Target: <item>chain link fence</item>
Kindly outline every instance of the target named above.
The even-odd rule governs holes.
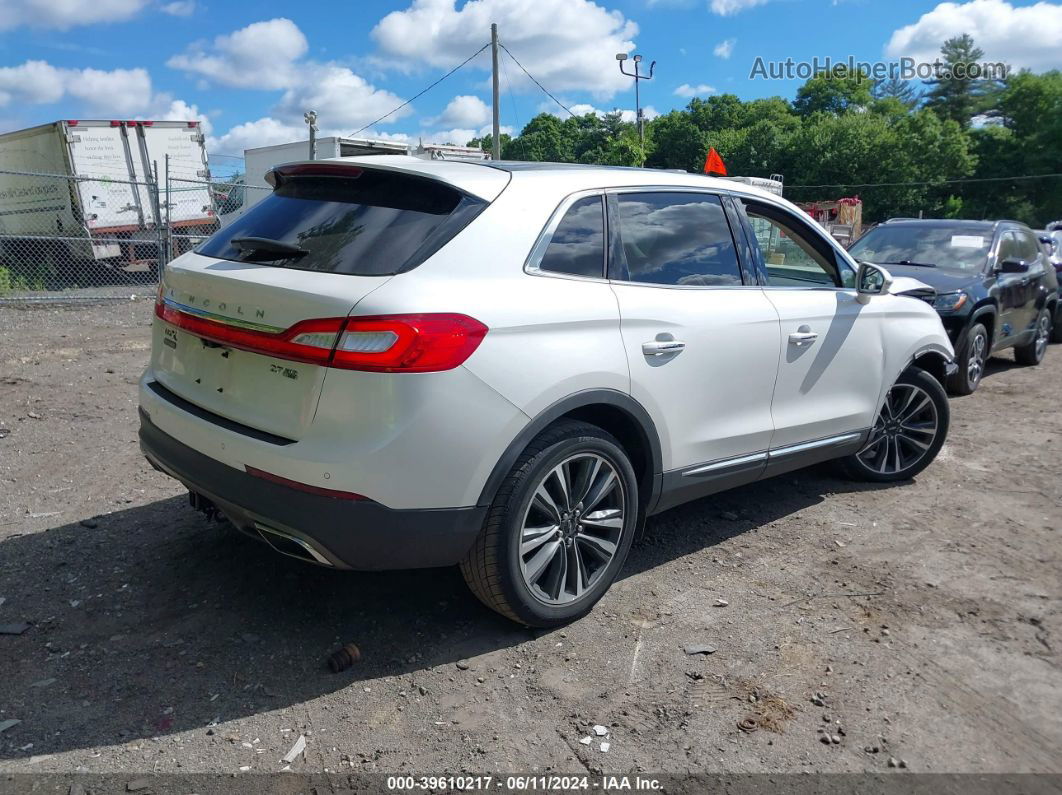
[[[67,175],[0,170],[0,305],[47,302],[65,302],[154,297],[161,265],[194,248],[239,213],[253,192],[267,193],[269,188],[244,185],[242,181],[172,178],[164,171],[158,180],[137,181],[105,175]]]

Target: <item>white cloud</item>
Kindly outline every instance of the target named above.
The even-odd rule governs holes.
[[[713,54],[722,59],[729,59],[733,53],[737,40],[734,38],[730,38],[718,43],[713,50]]]
[[[608,10],[588,0],[471,0],[457,9],[454,0],[414,0],[408,8],[388,14],[372,29],[372,36],[386,54],[439,69],[456,66],[483,45],[493,21],[499,25],[499,38],[529,71],[551,91],[585,90],[603,99],[630,88],[631,80],[620,73],[615,61],[615,53],[632,51],[638,26],[618,11]],[[506,67],[515,91],[538,91],[510,60]],[[486,71],[490,65],[486,52],[469,65]],[[509,59],[503,50],[500,57]]]
[[[301,123],[304,112],[313,108],[318,112],[321,125],[342,129],[344,134],[370,123],[393,110],[402,103],[402,99],[388,91],[378,89],[348,68],[334,64],[322,64],[307,62],[298,66],[292,83],[273,110],[273,114],[290,123]],[[391,123],[412,113],[412,109],[408,106],[388,117],[385,123]]]
[[[287,123],[269,117],[265,117],[257,120],[236,125],[222,136],[207,138],[207,149],[212,153],[242,155],[245,149],[286,143],[306,139],[308,135],[306,126]]]
[[[692,85],[685,83],[676,88],[673,93],[677,96],[689,98],[708,95],[716,93],[717,89],[712,86],[705,84]]]
[[[66,86],[63,71],[44,61],[27,61],[21,65],[10,67],[0,67],[0,108],[10,104],[50,104],[62,99],[66,91]]]
[[[297,79],[295,62],[308,52],[307,39],[295,23],[285,17],[253,23],[230,34],[218,36],[211,42],[195,42],[182,53],[172,57],[166,62],[169,66],[223,85],[264,89],[287,88]]]
[[[204,135],[209,136],[212,131],[212,123],[208,116],[200,111],[197,106],[188,104],[182,100],[174,99],[165,94],[158,94],[153,100],[152,105],[146,113],[136,116],[140,119],[147,119],[159,121],[171,120],[180,121],[199,121],[201,130]]]
[[[492,134],[492,125],[488,124],[475,129],[458,128],[447,130],[438,130],[424,134],[421,138],[425,144],[433,143],[438,144],[451,144],[459,146],[467,145],[470,140]],[[502,134],[514,135],[513,127],[500,124],[499,131]]]
[[[710,0],[709,6],[712,12],[722,16],[727,16],[734,15],[744,10],[765,4],[770,0]]]
[[[69,95],[81,100],[85,110],[107,116],[124,116],[138,113],[150,105],[153,97],[151,79],[147,71],[141,68],[107,71],[90,69],[67,70],[66,90]]]
[[[986,61],[1002,61],[1016,68],[1046,69],[1057,68],[1062,62],[1059,49],[1062,44],[1062,4],[1039,2],[1030,6],[1016,7],[1003,0],[971,0],[965,3],[944,2],[925,14],[915,23],[895,30],[884,50],[889,57],[910,56],[918,61],[932,62],[939,56],[942,43],[947,39],[968,32],[984,52]]]
[[[469,95],[459,95],[450,101],[440,115],[433,119],[427,120],[427,124],[465,128],[484,124],[491,119],[492,112],[490,107],[478,97]]]
[[[9,105],[22,106],[32,104],[76,103],[76,115],[109,118],[135,118],[161,120],[200,120],[206,133],[210,131],[210,121],[196,107],[165,93],[154,93],[149,73],[141,68],[111,70],[58,68],[44,61],[28,61],[18,66],[0,68],[0,108]]]
[[[21,65],[10,67],[0,67],[0,107],[13,103],[22,104],[51,104],[70,98],[81,100],[81,108],[105,116],[124,116],[139,112],[150,106],[153,96],[150,76],[145,69],[118,69],[111,71],[92,69],[69,69],[56,67],[44,61],[27,61]]]
[[[175,0],[172,2],[165,3],[160,6],[160,10],[164,13],[174,16],[183,17],[191,16],[196,11],[196,0]]]
[[[198,42],[167,62],[169,66],[199,76],[207,82],[246,88],[285,90],[268,116],[236,125],[223,135],[211,139],[210,146],[226,153],[239,153],[245,149],[305,139],[308,134],[302,114],[311,109],[318,111],[321,135],[345,135],[388,114],[402,103],[402,99],[391,92],[377,88],[345,66],[304,59],[310,46],[301,30],[291,20],[280,18],[251,24],[232,33],[216,37],[212,42]],[[412,113],[412,108],[406,107],[390,115],[384,123],[390,123]]]
[[[123,21],[132,17],[148,4],[149,0],[0,0],[0,30],[8,30],[23,26],[64,30],[75,27],[99,23]]]

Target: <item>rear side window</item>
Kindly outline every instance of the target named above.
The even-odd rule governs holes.
[[[729,286],[742,284],[735,246],[719,197],[698,193],[659,192],[655,193],[622,193],[617,195],[617,210],[619,230],[629,281],[672,286]]]
[[[538,266],[540,270],[587,277],[603,277],[605,256],[603,199],[599,195],[580,199],[574,202],[564,215],[553,234]]]
[[[366,276],[389,275],[413,269],[444,245],[485,207],[487,203],[432,180],[384,171],[351,169],[342,176],[300,175],[279,177],[280,181],[274,192],[206,241],[197,251],[204,255],[226,260],[260,262],[279,267]],[[267,241],[256,248],[247,243],[246,238],[260,238]]]

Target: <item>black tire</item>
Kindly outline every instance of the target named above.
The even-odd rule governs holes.
[[[1055,344],[1062,343],[1062,304],[1056,304],[1055,313],[1051,333],[1050,342]]]
[[[624,563],[634,536],[639,516],[637,479],[627,455],[617,440],[602,429],[587,423],[563,419],[546,429],[529,444],[503,482],[491,506],[483,530],[461,565],[462,574],[473,593],[488,607],[517,622],[534,627],[557,627],[584,616],[610,587]],[[582,499],[568,516],[549,532],[550,540],[534,548],[550,559],[541,576],[543,581],[560,582],[558,599],[572,598],[565,603],[550,603],[535,582],[529,583],[524,567],[531,568],[538,553],[526,551],[521,555],[521,542],[526,536],[525,522],[544,515],[542,500],[532,505],[541,486],[553,497],[560,482],[553,473],[562,466],[580,470],[568,479],[572,492],[579,492],[587,479],[584,499],[591,500],[595,484],[603,482],[591,479],[590,472],[596,459],[608,464],[617,484],[603,493],[598,504],[621,505],[619,518],[608,517],[606,521],[617,523],[618,533],[610,561],[596,557],[595,533],[612,533],[612,529],[586,529],[591,513],[603,518],[605,511],[581,513]],[[577,597],[568,593],[570,556],[575,577],[586,574],[585,590]],[[544,531],[528,544],[547,535]]]
[[[1027,344],[1015,347],[1014,352],[1015,359],[1018,364],[1029,366],[1039,365],[1043,360],[1051,334],[1051,316],[1046,307],[1039,312],[1035,322],[1033,339]]]
[[[974,323],[967,331],[959,348],[957,359],[959,370],[947,380],[947,391],[953,395],[970,395],[975,391],[983,376],[985,365],[989,356],[991,343],[986,327],[980,323]]]
[[[933,461],[945,442],[950,421],[950,408],[944,388],[931,374],[921,369],[912,367],[903,373],[891,388],[875,422],[871,437],[859,453],[839,460],[838,464],[845,475],[854,480],[882,483],[902,481],[915,477]],[[935,424],[932,433],[926,430],[915,430],[915,426],[927,427],[930,416]],[[899,450],[899,467],[892,467],[893,452]],[[923,395],[929,402],[923,410],[921,401]],[[912,393],[915,397],[909,402],[904,402]],[[904,421],[908,411],[910,419]]]

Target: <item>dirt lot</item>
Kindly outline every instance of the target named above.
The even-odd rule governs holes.
[[[1062,348],[1054,347],[1043,367],[1025,370],[998,359],[976,395],[953,401],[953,432],[939,459],[916,482],[889,488],[854,486],[821,469],[786,476],[680,508],[651,520],[620,580],[589,617],[560,631],[538,632],[516,627],[483,608],[467,593],[456,570],[363,574],[329,572],[282,558],[191,511],[177,483],[151,470],[138,452],[135,383],[148,357],[148,300],[65,309],[0,307],[0,429],[0,516],[0,623],[29,622],[22,635],[0,635],[0,721],[22,721],[0,733],[0,772],[277,771],[300,733],[308,744],[293,770],[442,772],[477,771],[877,771],[1062,772],[1062,569],[1059,552],[1062,504],[1058,449],[1062,443]],[[359,645],[363,659],[344,674],[329,673],[325,657],[347,641]],[[715,654],[686,656],[688,644],[711,644]],[[607,726],[608,752],[591,728]]]

